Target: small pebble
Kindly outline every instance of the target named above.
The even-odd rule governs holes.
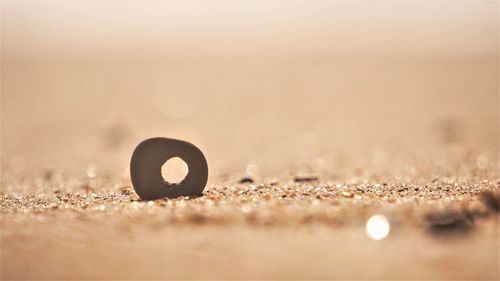
[[[242,178],[237,182],[241,184],[248,183],[254,183],[254,180],[250,177],[244,177]]]
[[[428,229],[434,234],[443,234],[464,233],[469,231],[473,227],[472,222],[467,218],[465,214],[457,210],[443,210],[429,213],[425,216],[425,220],[428,226]]]
[[[307,182],[318,181],[319,179],[318,177],[314,176],[296,176],[298,177],[294,177],[294,181],[297,182]]]
[[[486,191],[482,191],[479,195],[480,200],[492,211],[497,213],[500,212],[500,192]]]

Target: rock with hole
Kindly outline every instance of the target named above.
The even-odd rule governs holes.
[[[201,196],[207,182],[208,176],[208,165],[206,159],[201,150],[192,144],[185,141],[167,138],[151,138],[140,143],[136,148],[133,153],[130,166],[131,178],[134,189],[141,199],[146,200],[154,200],[164,198],[174,198],[182,196]],[[172,183],[166,182],[162,176],[162,165],[170,159],[176,157],[181,158],[187,165],[189,170],[185,178],[179,183]]]

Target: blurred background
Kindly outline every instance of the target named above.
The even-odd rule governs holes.
[[[483,168],[498,172],[499,114],[499,1],[259,1],[16,1],[2,0],[1,5],[1,133],[2,179],[32,177],[53,169],[65,175],[78,177],[95,173],[128,178],[127,168],[134,146],[147,137],[163,136],[191,141],[203,150],[209,162],[211,183],[218,183],[248,174],[260,177],[287,177],[291,174],[312,173],[328,178],[346,178],[350,176],[397,177],[447,167],[460,171],[460,162],[472,162]],[[407,171],[406,166],[421,164],[421,171]],[[369,173],[360,167],[370,167]]]

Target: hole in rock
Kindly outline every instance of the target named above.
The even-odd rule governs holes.
[[[162,175],[163,179],[169,183],[176,184],[176,183],[180,183],[187,175],[189,170],[187,165],[182,159],[178,157],[174,157],[165,162],[162,167]]]

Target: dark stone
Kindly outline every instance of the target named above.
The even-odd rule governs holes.
[[[254,183],[254,180],[252,178],[248,177],[243,177],[243,178],[239,180],[240,185],[241,184],[248,183]]]
[[[428,229],[434,234],[439,235],[466,233],[470,231],[473,226],[473,222],[467,218],[465,214],[461,212],[453,210],[443,210],[430,213],[426,215],[425,219],[428,225]]]
[[[298,183],[303,182],[309,182],[318,181],[319,179],[318,177],[314,176],[296,176],[298,177],[294,177],[294,181]]]
[[[479,197],[484,204],[493,212],[497,213],[500,212],[500,192],[486,191],[484,191],[479,194]]]
[[[202,152],[195,146],[191,143],[179,140],[166,138],[151,138],[140,143],[136,148],[132,156],[130,167],[131,178],[134,189],[141,199],[146,200],[154,200],[166,197],[169,198],[174,198],[182,196],[188,196],[193,197],[202,195],[203,190],[206,185],[208,177],[208,167],[207,162]],[[168,183],[163,179],[161,169],[165,162],[174,157],[180,157],[187,165],[189,170],[184,180],[177,184]]]

